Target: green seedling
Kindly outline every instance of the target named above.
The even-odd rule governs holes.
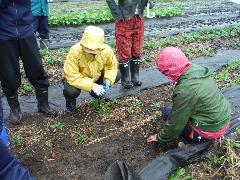
[[[45,143],[45,144],[50,152],[52,152],[53,148],[53,144],[51,140],[47,140]]]
[[[17,133],[16,133],[12,135],[11,138],[11,142],[16,145],[19,146],[21,146],[23,142],[21,134]]]
[[[190,176],[188,176],[187,177],[186,172],[184,168],[177,168],[174,172],[173,170],[173,174],[172,172],[168,179],[171,180],[180,180],[178,179],[185,180],[189,180],[194,179]]]
[[[93,101],[92,101],[90,105],[102,116],[107,116],[109,113],[112,107],[116,104],[117,104],[117,100],[115,99],[111,101],[106,101],[101,99],[97,99]]]
[[[64,126],[61,122],[57,121],[54,122],[54,123],[49,126],[53,129],[55,129],[58,130],[56,129],[62,130]]]
[[[19,92],[22,94],[29,94],[33,92],[33,87],[30,83],[26,82],[24,82],[20,85]]]
[[[160,102],[153,102],[150,106],[157,110],[158,109],[160,108],[161,104]]]
[[[46,59],[45,60],[46,64],[54,65],[55,64],[60,64],[64,62],[64,59],[62,57],[58,58],[50,56]]]
[[[140,100],[136,99],[135,99],[130,106],[130,108],[129,106],[127,110],[128,112],[128,113],[132,114],[136,108],[138,108],[141,104]]]
[[[88,139],[88,136],[84,135],[85,134],[78,133],[76,138],[75,138],[73,142],[75,145],[82,144],[84,144],[87,140],[88,142],[89,137]]]

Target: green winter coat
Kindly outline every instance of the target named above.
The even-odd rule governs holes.
[[[48,4],[47,0],[31,0],[31,5],[32,15],[35,16],[47,16],[49,15],[49,11]]]
[[[171,141],[178,138],[181,133],[188,122],[189,121],[196,127],[204,131],[213,132],[223,128],[230,119],[231,109],[230,103],[226,99],[217,86],[215,82],[211,76],[210,78],[211,73],[208,68],[195,65],[192,65],[185,73],[181,75],[176,84],[174,90],[172,100],[173,98],[173,109],[171,114],[163,129],[157,134],[157,138],[158,142],[162,143]]]

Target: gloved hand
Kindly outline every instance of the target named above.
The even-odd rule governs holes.
[[[110,81],[108,80],[104,80],[103,83],[103,88],[106,92],[110,87]]]
[[[94,82],[92,89],[92,90],[98,97],[102,97],[105,93],[106,92],[103,87],[103,85],[99,85],[95,83]]]

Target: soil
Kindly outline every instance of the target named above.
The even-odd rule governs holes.
[[[39,114],[31,116],[25,115],[23,125],[10,129],[10,134],[20,133],[23,139],[23,143],[19,146],[12,144],[11,148],[12,152],[18,156],[23,164],[28,166],[32,174],[38,179],[79,179],[84,180],[95,179],[93,180],[103,179],[105,173],[109,165],[117,160],[125,160],[134,169],[138,170],[157,156],[169,149],[165,147],[158,147],[154,145],[146,143],[146,138],[148,134],[153,133],[160,129],[163,124],[160,111],[164,105],[171,102],[170,97],[170,87],[165,86],[160,87],[145,91],[139,94],[117,100],[117,104],[111,109],[108,116],[101,116],[87,103],[80,106],[77,111],[72,114],[63,113],[56,117],[46,117]],[[83,144],[76,144],[72,142],[76,139],[78,132],[89,137],[87,142]],[[65,126],[61,129],[54,129],[49,126],[56,121],[60,122]],[[141,103],[128,113],[128,110],[137,99]],[[53,153],[46,147],[46,142],[50,140],[53,145]],[[173,144],[168,147],[174,148],[177,144]]]
[[[161,116],[161,109],[166,105],[171,103],[171,86],[162,86],[144,91],[138,94],[119,99],[115,105],[110,109],[110,113],[106,116],[102,116],[87,102],[79,106],[77,110],[73,113],[60,112],[58,116],[54,117],[47,117],[40,114],[24,115],[22,126],[16,126],[9,129],[12,141],[11,148],[12,153],[17,155],[22,163],[28,167],[32,175],[39,179],[63,179],[98,180],[103,179],[105,173],[110,164],[117,160],[125,160],[131,167],[137,171],[153,159],[170,149],[177,147],[177,142],[161,147],[152,144],[146,143],[146,137],[150,134],[155,133],[163,127],[163,122]],[[221,10],[223,6],[227,12],[234,13],[238,12],[237,8],[223,1],[215,1],[211,5],[215,7],[207,9],[210,3],[202,4],[194,8],[203,7],[195,14],[188,8],[189,15],[192,19],[196,16],[205,15],[210,12],[217,14],[222,12]],[[66,38],[74,40],[79,39],[79,29],[73,29],[64,27],[55,34],[52,28],[52,33],[53,40]],[[232,47],[233,39],[223,39],[201,44],[204,47],[211,47],[215,51],[223,47],[225,48]],[[143,69],[154,65],[154,57],[158,50],[143,53],[144,59],[147,63],[142,64]],[[50,72],[51,66],[49,66],[47,72],[54,75],[55,83],[60,83],[60,73],[56,76],[59,66],[55,72]],[[191,26],[191,23],[181,24],[174,20],[175,26],[172,28],[187,27]],[[76,143],[76,139],[80,140],[84,135],[88,137],[87,141],[82,144]],[[20,135],[22,142],[17,146],[14,140],[15,135]],[[61,128],[54,128],[50,126],[59,122],[64,126]],[[77,34],[70,38],[65,32],[71,35],[72,30],[78,32]],[[210,22],[218,23],[219,17]],[[240,21],[235,17],[233,17],[234,22]],[[199,26],[202,22],[194,20],[192,24],[197,21]],[[193,6],[186,3],[186,7]],[[219,84],[222,89],[224,84]],[[222,22],[226,22],[227,16]],[[110,27],[109,33],[113,32]],[[152,26],[157,23],[153,21]],[[235,69],[233,74],[239,70]],[[155,29],[154,34],[158,31]],[[227,22],[231,23],[231,19]],[[206,1],[211,3],[213,1]],[[210,23],[209,26],[214,25]]]

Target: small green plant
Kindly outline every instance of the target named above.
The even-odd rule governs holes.
[[[115,99],[111,101],[106,101],[101,99],[97,99],[93,101],[92,101],[90,105],[102,116],[107,116],[109,113],[112,107],[116,104],[117,104],[117,100]]]
[[[210,167],[214,166],[218,166],[219,165],[223,162],[222,157],[212,152],[211,152],[207,154],[206,153],[205,159],[207,160],[208,164]]]
[[[177,168],[174,172],[173,170],[173,174],[172,172],[168,179],[171,180],[180,180],[178,179],[185,180],[189,180],[194,179],[190,176],[187,176],[186,174],[186,170],[183,168]]]
[[[161,104],[160,102],[153,102],[150,106],[157,110],[158,109],[160,108]]]
[[[138,108],[141,104],[140,100],[136,99],[135,99],[130,106],[130,108],[129,106],[127,110],[128,112],[128,113],[132,114],[136,108]]]
[[[55,64],[63,63],[64,61],[64,59],[62,58],[58,58],[50,56],[45,60],[46,64],[54,65]]]
[[[22,137],[20,133],[16,133],[12,135],[11,140],[12,143],[18,146],[21,146],[23,142]]]
[[[50,152],[54,151],[53,150],[53,144],[51,140],[47,140],[45,143],[45,144]]]
[[[78,133],[76,137],[73,142],[75,145],[82,144],[84,144],[87,140],[88,142],[89,137],[88,139],[88,136],[84,135],[85,134]]]
[[[19,92],[22,94],[31,94],[33,91],[33,87],[30,83],[26,82],[24,82],[20,85]]]
[[[62,49],[54,50],[44,49],[40,49],[40,53],[43,59],[46,64],[51,65],[61,64],[63,63],[65,58],[68,51],[68,48],[60,48]]]
[[[54,123],[49,126],[53,129],[57,129],[62,130],[64,126],[61,122],[57,121],[54,122]]]

